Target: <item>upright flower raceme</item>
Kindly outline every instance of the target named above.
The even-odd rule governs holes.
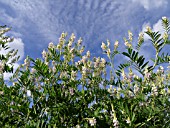
[[[82,43],[82,38],[79,38],[79,39],[77,43],[79,47]]]
[[[43,58],[45,59],[47,56],[47,54],[45,50],[43,50],[42,55]]]
[[[150,26],[146,26],[146,28],[147,32],[151,33],[152,31]]]
[[[101,46],[102,50],[106,50],[107,47],[103,41]]]
[[[142,43],[144,40],[144,33],[142,32],[140,32],[138,38],[138,43]]]
[[[119,42],[117,40],[114,44],[114,50],[118,50],[117,49],[119,45]]]
[[[106,52],[107,52],[107,55],[110,59],[110,55],[111,53],[110,48],[108,48]]]
[[[133,35],[131,31],[128,31],[128,34],[130,42],[132,42],[133,39]]]

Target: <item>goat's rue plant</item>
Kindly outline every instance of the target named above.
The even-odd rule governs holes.
[[[148,26],[146,33],[150,38],[150,40],[156,52],[155,58],[147,61],[144,55],[140,55],[140,49],[144,41],[144,33],[139,34],[138,42],[136,47],[133,46],[133,34],[129,31],[129,35],[128,39],[124,38],[126,49],[124,52],[119,51],[119,41],[115,42],[113,50],[110,47],[110,43],[109,39],[105,45],[104,41],[101,46],[102,50],[107,56],[109,61],[106,59],[99,57],[91,57],[90,51],[84,52],[84,46],[82,46],[82,40],[81,38],[75,41],[75,35],[73,34],[68,38],[66,33],[62,33],[59,39],[59,43],[55,45],[53,42],[49,43],[48,49],[42,51],[42,57],[35,60],[28,56],[23,63],[15,72],[11,79],[14,86],[7,87],[5,84],[7,91],[2,90],[2,94],[0,94],[0,107],[1,111],[0,120],[1,118],[0,126],[27,127],[73,127],[77,128],[84,127],[116,127],[114,128],[123,127],[169,127],[170,123],[169,119],[170,107],[169,95],[170,95],[169,87],[170,81],[170,66],[166,69],[160,64],[169,63],[170,59],[169,53],[166,54],[161,50],[169,44],[169,30],[170,28],[168,19],[163,16],[162,21],[165,32],[163,36],[158,32],[153,32]],[[127,57],[129,60],[115,68],[114,63],[114,57],[118,54]],[[111,69],[110,75],[106,70],[107,67]],[[153,65],[149,65],[149,61],[153,61]],[[134,74],[136,70],[139,74]],[[125,70],[129,68],[129,72]],[[3,111],[5,105],[7,106]]]

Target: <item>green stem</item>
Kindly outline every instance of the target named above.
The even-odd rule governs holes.
[[[155,62],[153,66],[152,70],[156,67],[158,59],[158,55],[159,53],[157,49],[156,51]]]

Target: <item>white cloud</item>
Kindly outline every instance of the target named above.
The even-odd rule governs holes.
[[[131,0],[134,2],[138,2],[140,4],[147,10],[154,8],[164,7],[168,4],[167,0]]]
[[[13,42],[9,44],[9,47],[12,49],[18,49],[18,51],[17,55],[21,56],[20,57],[19,61],[20,60],[22,60],[24,56],[24,44],[21,38],[14,38],[14,41]]]
[[[162,19],[158,20],[158,22],[153,25],[153,31],[157,32],[158,30],[163,36],[164,30],[162,24],[162,20],[160,20]]]
[[[162,36],[164,34],[164,30],[162,24],[162,20],[161,19],[156,22],[158,23],[155,23],[152,27],[148,21],[148,23],[144,23],[142,27],[142,32],[144,32],[146,31],[146,27],[148,26],[151,27],[152,31],[156,32],[160,31],[159,32]],[[144,40],[146,41],[150,39],[150,37],[145,33],[144,36]]]

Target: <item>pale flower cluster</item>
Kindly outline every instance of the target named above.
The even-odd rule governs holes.
[[[88,118],[89,122],[89,123],[91,126],[95,126],[97,122],[95,118],[94,117],[92,118]]]
[[[119,42],[117,41],[115,41],[114,46],[114,50],[116,51],[119,45]]]
[[[67,35],[68,34],[63,32],[60,37],[59,40],[59,44],[58,42],[57,49],[60,50],[61,50],[63,46],[65,43],[65,39]]]
[[[144,33],[142,32],[140,32],[138,38],[138,42],[139,44],[143,43],[144,39]]]
[[[128,36],[131,43],[133,39],[133,35],[131,31],[128,31]]]
[[[53,49],[54,47],[54,46],[53,42],[50,42],[48,46],[49,49]]]
[[[162,19],[165,23],[166,22],[168,21],[167,17],[163,16]]]

